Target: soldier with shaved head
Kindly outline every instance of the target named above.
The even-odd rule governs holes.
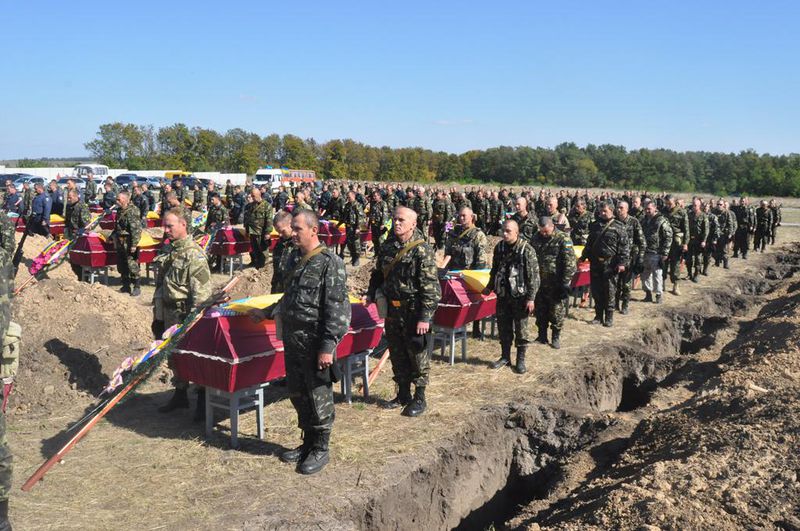
[[[142,230],[141,216],[137,207],[131,203],[130,194],[126,191],[121,191],[115,200],[119,209],[115,228],[111,235],[117,256],[117,266],[122,279],[122,292],[136,296],[140,295],[140,270],[137,256],[138,246]]]

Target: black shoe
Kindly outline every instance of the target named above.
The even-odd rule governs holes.
[[[307,475],[315,474],[323,469],[329,463],[329,444],[330,432],[315,432],[313,443],[310,450],[298,467],[297,471],[302,474]]]
[[[548,343],[547,332],[547,326],[546,324],[542,326],[539,329],[538,335],[536,341],[542,344],[546,344]],[[555,330],[553,333],[555,334]]]
[[[552,332],[551,347],[554,349],[559,349],[561,348],[560,341],[560,330],[553,329]]]
[[[527,371],[525,360],[527,347],[517,347],[517,353],[515,369],[514,369],[517,374],[525,374]]]
[[[383,404],[383,409],[395,409],[400,407],[404,407],[410,403],[412,399],[410,388],[410,383],[400,383],[397,396],[393,399]]]
[[[662,295],[658,294],[657,294],[654,301],[657,304],[662,304]]]
[[[645,297],[643,300],[643,302],[653,302],[653,297],[652,292],[648,291],[646,291]]]
[[[422,414],[426,410],[427,406],[425,398],[425,387],[417,386],[412,400],[403,410],[401,414],[408,417],[416,417]]]
[[[188,409],[190,406],[186,389],[175,389],[174,393],[167,404],[158,408],[159,413],[168,413],[178,409]]]
[[[510,355],[511,349],[511,345],[501,344],[501,357],[491,365],[491,368],[496,370],[511,364]]]
[[[700,282],[697,276],[693,276],[692,278],[691,276],[691,282],[696,283]]]
[[[205,389],[201,387],[197,393],[197,398],[195,410],[193,417],[193,422],[201,422],[206,419],[205,396],[206,398]]]
[[[361,265],[360,258],[359,259],[358,257],[353,260],[352,264],[354,267],[358,267]]]
[[[303,441],[301,445],[296,448],[282,452],[279,457],[280,461],[288,464],[291,463],[299,463],[305,459],[312,447],[313,439],[310,432],[303,432]]]
[[[628,302],[626,301],[622,303],[620,313],[624,315],[628,315],[629,311],[628,304]]]
[[[123,283],[122,287],[120,291],[122,293],[131,293],[131,287],[129,283]]]
[[[613,325],[613,317],[614,313],[613,310],[606,311],[605,318],[603,324],[604,327],[612,327]]]

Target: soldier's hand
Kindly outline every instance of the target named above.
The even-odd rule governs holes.
[[[687,252],[688,250],[688,245],[683,245],[682,248],[683,252]]]
[[[618,273],[621,273],[625,271],[626,267],[623,265],[618,265],[616,269]]]
[[[333,354],[325,352],[318,353],[318,370],[324,370],[331,366],[333,362]]]
[[[705,248],[706,244],[705,242],[701,242],[700,246],[702,247],[700,248]]]
[[[430,323],[428,322],[419,321],[416,326],[416,331],[417,335],[422,335],[427,334],[430,328]]]
[[[534,301],[528,301],[526,304],[526,310],[528,314],[533,314],[535,307]]]

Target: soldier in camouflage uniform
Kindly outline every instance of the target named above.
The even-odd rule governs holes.
[[[770,235],[770,244],[775,244],[777,233],[777,227],[781,225],[782,218],[781,209],[781,205],[776,203],[774,199],[769,200],[769,208],[772,209],[772,225]]]
[[[340,224],[344,223],[346,231],[346,245],[351,257],[351,265],[358,267],[360,264],[360,257],[362,250],[360,235],[360,228],[365,219],[365,214],[360,204],[356,199],[356,193],[352,191],[347,193],[347,203],[345,203],[342,219],[339,220]]]
[[[329,442],[335,416],[332,383],[336,379],[334,350],[348,330],[351,316],[351,307],[347,291],[347,281],[344,263],[336,254],[318,240],[319,218],[312,210],[294,211],[291,227],[297,247],[290,253],[284,296],[278,304],[263,310],[254,310],[251,314],[256,321],[271,316],[280,318],[282,323],[288,394],[298,416],[298,424],[303,433],[303,445],[281,453],[280,460],[289,463],[299,463],[297,470],[303,474],[313,474],[322,470],[329,461]]]
[[[15,243],[14,236],[14,227],[4,212],[0,212],[0,344],[5,339],[10,324],[11,312],[10,296],[13,289],[13,280],[12,261]],[[8,518],[9,506],[9,494],[11,489],[12,473],[12,464],[13,460],[6,436],[6,423],[5,412],[0,408],[0,530],[10,530],[11,528]],[[0,351],[5,349],[0,347]]]
[[[672,225],[659,211],[655,202],[649,201],[645,207],[645,215],[642,226],[645,242],[644,270],[642,274],[643,286],[645,293],[644,302],[654,302],[658,304],[662,304],[663,286],[664,277],[662,270],[667,261],[673,240]]]
[[[715,247],[715,266],[723,265],[724,269],[729,269],[728,247],[736,232],[737,227],[736,216],[729,208],[726,202],[720,199],[717,204],[716,210],[714,211],[718,221],[719,229],[719,235],[717,243]]]
[[[273,274],[271,282],[271,293],[284,293],[286,286],[286,276],[289,271],[288,262],[292,252],[296,248],[292,238],[292,226],[291,228],[292,217],[291,213],[281,210],[276,215],[274,221],[275,230],[279,233],[279,239],[272,252],[273,260]]]
[[[172,186],[173,186],[173,190],[176,195],[181,206],[185,206],[185,202],[187,191],[184,185],[182,177],[174,180]]]
[[[667,266],[663,272],[665,280],[668,276],[673,284],[672,294],[679,295],[678,282],[678,278],[682,254],[688,250],[689,226],[689,220],[686,211],[678,205],[677,200],[671,195],[666,195],[664,201],[664,214],[672,227],[673,237],[673,241],[667,261]]]
[[[709,202],[704,204],[704,210],[709,222],[709,232],[706,241],[706,245],[702,252],[703,264],[702,275],[708,276],[708,270],[712,255],[716,254],[716,248],[719,242],[720,232],[719,218],[711,209],[711,202]]]
[[[543,344],[548,344],[547,328],[549,324],[552,331],[551,346],[555,349],[560,349],[560,336],[566,313],[572,278],[576,270],[576,258],[572,242],[567,234],[557,229],[550,217],[542,217],[539,221],[539,230],[531,242],[537,257],[540,281],[540,285],[535,297],[535,311],[538,334],[537,341]]]
[[[446,235],[446,225],[454,216],[454,208],[448,196],[443,191],[439,191],[436,198],[433,203],[432,208],[432,230],[436,249],[440,249],[444,248]]]
[[[702,202],[699,198],[694,198],[692,204],[692,208],[688,214],[689,220],[689,235],[688,250],[686,256],[686,265],[690,280],[695,283],[699,282],[699,278],[702,268],[702,255],[706,247],[709,234],[709,221],[703,209]]]
[[[387,301],[387,315],[385,321],[385,333],[389,348],[395,381],[398,385],[398,395],[384,406],[390,409],[404,406],[402,415],[416,417],[426,410],[425,390],[429,382],[430,357],[426,347],[426,341],[432,319],[441,295],[441,291],[433,252],[420,231],[416,229],[416,212],[406,207],[398,207],[394,213],[393,235],[381,246],[376,262],[376,267],[371,276],[367,297],[367,302],[375,300],[379,289]],[[412,399],[410,390],[412,382],[415,386],[415,393]]]
[[[93,202],[97,200],[97,195],[98,189],[97,184],[94,180],[94,176],[91,173],[87,175],[87,180],[84,191],[84,201],[87,203]]]
[[[387,224],[391,219],[391,214],[385,201],[383,201],[379,191],[375,190],[372,194],[372,200],[369,213],[368,222],[372,237],[373,246],[376,254],[380,246],[388,235],[389,228]]]
[[[741,252],[742,259],[746,260],[749,249],[750,241],[750,235],[753,231],[755,226],[755,211],[750,207],[748,198],[744,197],[738,203],[734,202],[732,209],[736,217],[736,222],[737,228],[734,236],[733,257],[737,258]]]
[[[629,214],[629,207],[627,201],[620,201],[617,206],[617,219],[625,225],[627,235],[630,246],[630,258],[624,271],[620,273],[617,279],[617,308],[622,315],[627,315],[634,278],[643,271],[644,256],[646,247],[642,228],[638,219]]]
[[[34,197],[34,191],[28,181],[23,184],[23,193],[22,216],[30,216],[32,209],[32,205]]]
[[[630,246],[625,225],[614,217],[614,205],[609,201],[600,203],[598,209],[599,220],[591,225],[588,239],[581,256],[582,260],[588,259],[590,263],[591,291],[595,302],[595,317],[591,324],[602,324],[607,327],[613,326],[613,319],[615,304],[617,278],[620,273],[624,272],[630,260]]]
[[[119,208],[115,228],[111,235],[117,257],[117,266],[122,279],[122,287],[121,292],[136,296],[140,295],[140,270],[137,258],[137,248],[142,232],[141,218],[138,210],[130,201],[130,194],[126,191],[121,191],[117,197],[117,204]]]
[[[251,256],[251,263],[256,269],[260,269],[264,267],[266,263],[266,254],[269,249],[270,234],[273,228],[273,221],[274,212],[270,202],[262,199],[262,195],[259,188],[253,187],[250,192],[251,201],[245,206],[244,217],[244,228],[250,239],[251,245],[250,258]]]
[[[420,187],[417,191],[413,204],[413,209],[417,214],[417,219],[418,227],[426,241],[428,240],[429,226],[432,215],[432,208],[430,200],[426,193],[424,188]]]
[[[587,208],[587,202],[583,199],[578,199],[573,210],[568,216],[569,223],[571,228],[570,236],[574,245],[586,245],[590,226],[593,221],[593,215]]]
[[[228,211],[223,205],[220,196],[215,193],[210,196],[209,200],[210,204],[205,227],[205,232],[210,234],[214,230],[216,230],[228,224]]]
[[[528,200],[524,197],[518,197],[515,202],[516,211],[511,219],[515,221],[518,227],[520,237],[530,242],[537,230],[537,225],[536,221],[528,211]]]
[[[158,265],[153,299],[154,309],[154,317],[152,328],[155,338],[160,339],[166,329],[183,322],[193,309],[205,302],[211,295],[210,270],[205,254],[189,233],[190,221],[185,210],[180,208],[175,208],[168,211],[163,218],[165,237],[169,238],[170,243],[164,246],[155,261]],[[174,393],[169,402],[158,409],[163,413],[171,412],[177,408],[189,408],[188,393],[189,383],[173,376]],[[199,420],[204,417],[204,395],[199,393],[194,419]]]
[[[485,232],[488,220],[488,202],[484,195],[484,191],[480,190],[475,194],[475,199],[473,203],[473,209],[476,219],[475,225],[481,230]]]
[[[512,342],[517,346],[517,354],[515,370],[520,375],[527,371],[525,361],[527,348],[531,341],[530,316],[534,313],[536,296],[540,282],[538,261],[535,250],[529,242],[520,235],[518,223],[513,220],[507,220],[503,226],[503,240],[494,247],[489,283],[482,293],[486,295],[494,291],[497,297],[496,306],[496,316],[501,347],[501,357],[492,364],[492,368],[498,369],[511,363],[511,352]]]
[[[91,214],[85,204],[81,201],[77,190],[70,190],[67,195],[67,201],[64,232],[64,237],[69,240],[74,240],[83,233],[84,229],[91,220]],[[82,269],[80,265],[74,264],[70,264],[79,281],[82,277]]]
[[[771,238],[771,232],[773,224],[773,210],[768,206],[767,201],[762,200],[759,207],[755,210],[755,217],[756,221],[755,226],[754,247],[754,251],[763,253],[767,245]]]
[[[496,191],[493,191],[489,200],[489,218],[487,230],[487,235],[497,235],[501,223],[504,219],[504,206]]]

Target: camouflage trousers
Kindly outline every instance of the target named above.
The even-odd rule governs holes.
[[[690,241],[686,255],[686,264],[688,276],[693,279],[697,277],[700,274],[702,266],[702,255],[704,250],[701,246],[701,242]]]
[[[616,285],[616,294],[615,292],[616,301],[620,304],[630,302],[633,282],[635,276],[632,267],[628,266],[623,272],[617,274]]]
[[[518,347],[528,346],[531,342],[531,337],[530,316],[526,309],[527,300],[523,298],[498,297],[496,305],[496,317],[498,328],[498,333],[501,345],[509,345],[513,343]]]
[[[4,413],[0,410],[0,501],[8,500],[11,488],[12,472],[12,455],[7,441],[6,432],[6,418]]]
[[[595,306],[595,312],[599,315],[604,311],[613,312],[615,307],[617,276],[616,270],[610,268],[600,264],[598,267],[591,267],[590,272],[590,287]]]
[[[754,245],[753,250],[763,252],[765,249],[767,244],[770,242],[771,236],[767,230],[756,230],[754,237]]]
[[[399,307],[394,306],[389,300],[388,312],[385,321],[385,332],[390,351],[390,357],[394,375],[393,380],[399,384],[412,383],[416,386],[421,387],[427,386],[429,382],[430,356],[426,347],[426,336],[418,336],[415,331],[418,320],[418,313],[408,301],[402,301]]]
[[[777,233],[777,225],[775,224],[776,225],[772,225],[769,239],[769,243],[773,245],[775,244]]]
[[[123,284],[133,284],[139,280],[140,274],[140,267],[137,258],[136,253],[132,254],[128,253],[125,249],[116,249],[117,261],[117,268],[122,278]]]
[[[714,256],[716,265],[720,265],[722,263],[727,264],[728,258],[728,247],[730,240],[727,236],[723,235],[718,240],[714,250]]]
[[[559,331],[563,328],[563,324],[566,313],[568,300],[567,296],[562,293],[562,286],[549,286],[541,285],[537,293],[535,299],[535,309],[536,325],[540,332],[546,331],[548,323],[554,331]]]
[[[254,234],[250,235],[251,249],[249,254],[251,259],[251,265],[257,269],[263,268],[266,264],[266,255],[269,250],[269,244],[264,242],[260,235]]]
[[[739,252],[743,256],[741,257],[746,258],[748,253],[750,242],[750,233],[748,228],[739,228],[736,232],[734,238],[733,252],[735,257],[739,256]]]
[[[438,222],[434,221],[432,224],[432,230],[436,249],[440,249],[444,247],[446,236],[446,223],[442,222]]]
[[[665,281],[668,278],[674,283],[678,282],[681,259],[683,253],[681,244],[673,242],[670,249],[666,266],[663,271]]]
[[[362,249],[361,248],[360,231],[356,228],[346,227],[346,245],[352,259],[360,257]]]
[[[301,430],[308,432],[331,432],[335,417],[334,401],[330,369],[318,370],[318,357],[320,340],[315,329],[297,325],[289,321],[284,323],[283,337],[285,352],[285,362],[288,396],[298,415],[298,425]]]

